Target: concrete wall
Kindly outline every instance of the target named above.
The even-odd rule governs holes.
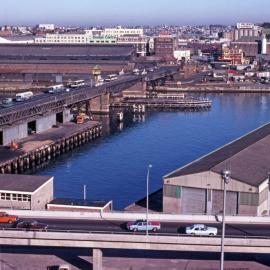
[[[180,213],[181,198],[176,198],[165,196],[163,198],[163,212],[168,213]]]
[[[45,210],[46,208],[46,204],[52,200],[53,198],[53,178],[52,178],[48,181],[37,190],[33,193],[31,200],[31,209],[34,210]]]
[[[3,130],[3,145],[7,145],[11,143],[12,140],[17,140],[28,136],[27,125],[27,123],[25,123],[16,126],[4,129]]]
[[[48,115],[44,117],[40,118],[36,120],[36,132],[39,133],[46,130],[51,128],[52,126],[56,124],[56,115],[54,114],[50,115]]]

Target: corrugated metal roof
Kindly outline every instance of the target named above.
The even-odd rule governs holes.
[[[198,173],[206,171],[212,171],[220,174],[222,170],[227,169],[231,170],[231,177],[248,184],[256,186],[266,179],[269,171],[270,171],[270,123],[265,125],[230,143],[199,159],[165,176],[165,178],[170,178]]]

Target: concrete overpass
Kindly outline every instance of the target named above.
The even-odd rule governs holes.
[[[54,231],[46,232],[28,231],[0,230],[0,245],[30,246],[61,247],[80,247],[93,249],[93,270],[102,270],[102,249],[128,249],[151,250],[174,251],[213,252],[220,252],[221,239],[217,237],[185,237],[181,235],[156,234],[147,236],[142,234],[134,235],[127,233],[116,233],[92,232],[70,231]],[[246,239],[238,238],[225,238],[225,252],[246,253],[270,253],[270,239],[250,238]]]

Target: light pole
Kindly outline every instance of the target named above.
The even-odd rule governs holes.
[[[84,197],[83,195],[84,198],[84,202],[86,199],[86,185],[82,186],[84,187]]]
[[[225,221],[226,203],[226,186],[229,182],[230,177],[231,173],[229,170],[224,170],[221,175],[223,182],[224,185],[222,186],[224,187],[223,190],[223,211],[222,226],[222,230],[221,247],[221,255],[220,266],[220,270],[223,270],[224,268],[224,246],[225,228]]]
[[[152,167],[152,165],[150,164],[148,165],[147,178],[147,183],[146,194],[147,192],[146,197],[146,234],[148,237],[148,220],[149,204],[149,178],[150,170]]]

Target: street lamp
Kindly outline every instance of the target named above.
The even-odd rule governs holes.
[[[223,270],[224,268],[224,246],[225,228],[225,221],[226,203],[226,186],[229,182],[230,177],[231,173],[229,170],[226,170],[222,171],[221,175],[223,182],[224,186],[223,191],[223,213],[222,226],[222,230],[221,247],[221,255],[220,266],[220,270]]]
[[[150,164],[148,165],[147,178],[147,185],[146,192],[147,190],[146,199],[146,234],[148,237],[148,220],[149,204],[149,178],[150,170],[152,167],[152,165]]]

